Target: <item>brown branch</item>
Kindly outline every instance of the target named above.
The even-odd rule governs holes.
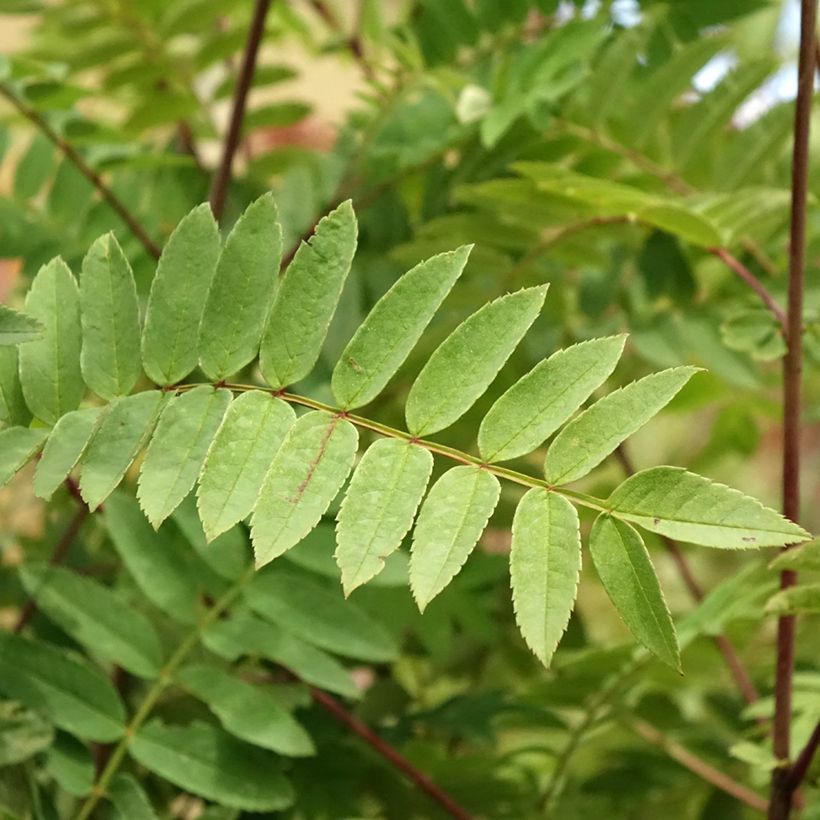
[[[373,67],[365,55],[362,38],[356,30],[349,36],[345,33],[343,24],[324,0],[307,0],[316,13],[332,31],[344,38],[346,45],[352,56],[361,69],[366,79],[371,82],[375,80],[375,73]],[[358,16],[361,17],[362,10],[360,5]]]
[[[221,217],[230,184],[233,161],[240,142],[248,93],[252,82],[258,53],[271,0],[256,0],[253,15],[249,29],[233,99],[232,109],[228,128],[224,140],[221,159],[215,175],[209,199],[212,211],[217,220]]]
[[[787,350],[784,362],[783,404],[783,512],[786,517],[798,523],[800,516],[800,463],[802,366],[803,362],[802,336],[806,243],[806,218],[809,164],[809,141],[817,52],[816,26],[817,20],[817,0],[801,0],[801,29],[798,71],[798,90],[795,110],[792,166],[787,329],[786,338]],[[796,617],[789,614],[778,619],[773,750],[779,760],[788,761],[790,757],[791,703],[795,645]],[[773,771],[769,820],[788,820],[792,813],[794,793],[800,781],[794,778],[794,770],[786,766]],[[781,573],[781,589],[787,589],[797,583],[797,572],[787,570]],[[801,767],[809,765],[801,758]],[[808,756],[809,762],[813,753],[809,748]]]
[[[56,544],[48,562],[50,566],[58,566],[64,561],[78,533],[89,514],[89,508],[84,504],[77,510]],[[34,596],[30,595],[23,606],[13,631],[17,634],[24,629],[36,611],[36,602]]]
[[[766,813],[768,805],[764,797],[744,786],[709,764],[674,740],[666,736],[645,721],[638,719],[625,721],[625,725],[645,740],[663,750],[667,755],[697,776],[756,811]]]
[[[105,201],[140,242],[148,253],[155,258],[159,258],[160,250],[137,219],[125,205],[104,182],[99,174],[93,169],[70,143],[57,133],[39,112],[24,101],[5,83],[0,83],[0,94],[12,104],[16,110],[32,123],[48,140],[52,142],[91,184]]]
[[[759,700],[759,694],[737,651],[726,635],[718,634],[713,637],[739,692],[747,703],[751,704]],[[699,603],[705,599],[705,592],[694,575],[683,552],[674,540],[664,535],[659,535],[661,540],[675,564],[683,582],[694,601]],[[637,472],[623,443],[614,451],[627,476]],[[758,722],[766,723],[761,717]]]
[[[801,785],[807,774],[812,761],[820,745],[820,721],[815,727],[809,739],[804,747],[797,757],[790,773],[790,784],[793,789],[797,789]]]
[[[334,698],[320,689],[310,686],[310,693],[314,700],[344,725],[368,744],[380,755],[425,793],[452,817],[462,820],[470,820],[471,815],[450,796],[395,749],[381,738],[369,727],[350,713]]]

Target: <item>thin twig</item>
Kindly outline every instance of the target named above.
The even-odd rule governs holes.
[[[0,82],[0,94],[12,104],[18,112],[28,119],[48,140],[52,142],[92,185],[111,208],[140,242],[148,253],[155,258],[159,258],[160,250],[137,219],[126,206],[103,181],[100,175],[93,169],[70,143],[57,133],[41,114],[22,99],[5,83]]]
[[[254,9],[234,94],[229,126],[224,139],[222,155],[214,179],[209,199],[212,211],[217,220],[221,217],[231,179],[233,161],[240,142],[248,93],[254,76],[258,52],[264,30],[265,20],[272,0],[257,0]]]
[[[378,753],[433,800],[452,817],[467,820],[472,816],[446,792],[438,786],[393,747],[387,743],[369,727],[349,712],[334,698],[325,692],[314,687],[310,687],[310,693],[314,700]]]
[[[820,746],[820,722],[815,727],[806,744],[797,757],[790,773],[790,783],[793,789],[797,789],[806,777],[813,758]]]
[[[333,32],[344,38],[347,47],[354,59],[358,64],[367,80],[372,81],[376,78],[373,67],[368,60],[364,52],[362,39],[357,30],[348,36],[345,32],[343,24],[324,0],[309,0],[310,4],[316,13]],[[361,18],[361,6],[358,13]]]
[[[806,217],[809,163],[809,145],[811,114],[817,54],[816,37],[817,0],[801,0],[801,29],[798,74],[798,90],[795,110],[792,167],[788,302],[786,343],[787,350],[784,362],[783,402],[783,512],[786,517],[796,522],[800,519],[800,465],[803,298],[804,288],[806,245]],[[790,757],[791,702],[794,660],[796,617],[789,614],[778,619],[774,722],[773,727],[773,752],[779,760],[788,761]],[[794,781],[793,770],[784,765],[773,772],[769,820],[787,820],[791,815],[794,793],[799,783]],[[797,583],[797,573],[788,569],[781,574],[781,589],[787,589]]]
[[[640,719],[625,720],[626,726],[648,742],[660,748],[670,757],[700,778],[753,809],[762,813],[766,813],[768,805],[764,797],[744,786],[709,764],[677,742],[663,734],[646,722]]]
[[[714,640],[741,695],[749,705],[760,699],[756,687],[731,641],[723,634],[714,635]],[[698,604],[704,600],[705,592],[695,577],[683,552],[674,540],[664,535],[659,535],[661,540],[677,568],[678,572],[691,596]],[[633,475],[636,471],[625,445],[621,444],[615,451],[615,455],[627,475]],[[766,721],[761,717],[758,722],[762,724]]]

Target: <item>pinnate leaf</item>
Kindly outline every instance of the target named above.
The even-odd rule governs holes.
[[[83,260],[80,281],[80,293],[82,336],[81,367],[85,383],[100,397],[108,400],[130,393],[141,373],[139,311],[136,288],[130,264],[113,234],[109,233],[99,238],[91,247]]]
[[[39,270],[33,281],[25,302],[27,313],[43,326],[41,338],[26,343],[19,348],[19,369],[22,391],[28,406],[36,417],[51,426],[64,414],[78,407],[85,390],[80,367],[81,331],[78,288],[72,273],[62,259],[55,258]]]
[[[286,756],[307,756],[315,753],[315,748],[307,732],[277,700],[262,689],[232,676],[216,667],[196,664],[185,667],[177,675],[178,682],[197,697],[204,701],[219,719],[224,728],[239,739]]]
[[[206,303],[199,338],[200,364],[208,376],[214,380],[222,379],[238,371],[256,357],[265,323],[275,294],[282,251],[282,231],[278,221],[278,213],[272,194],[267,193],[249,205],[230,233],[218,261]]]
[[[619,518],[636,523],[645,529],[679,540],[724,549],[745,549],[772,546],[782,546],[808,540],[811,536],[802,528],[756,500],[736,490],[680,468],[663,466],[641,471],[630,477],[614,490],[607,502],[608,509]]]
[[[546,294],[547,286],[539,286],[509,294],[487,304],[457,327],[430,357],[411,388],[406,405],[406,418],[409,432],[417,436],[431,434],[447,427],[463,415],[486,390],[534,321],[540,311]]]
[[[89,442],[102,413],[102,408],[90,407],[69,412],[60,419],[54,427],[47,441],[41,458],[37,465],[34,480],[35,494],[47,501],[67,477],[79,460]]]
[[[396,550],[412,525],[414,517],[426,489],[433,466],[433,457],[428,451],[416,445],[397,439],[383,439],[374,443],[367,451],[357,466],[338,515],[336,560],[341,570],[344,591],[347,596],[357,587],[371,579],[383,569],[385,558]]]
[[[45,442],[47,431],[40,429],[33,429],[22,427],[13,427],[0,431],[0,488],[9,482],[17,472],[39,452]]]
[[[583,477],[615,450],[617,446],[639,429],[665,406],[697,371],[695,367],[678,367],[652,374],[611,393],[595,403],[564,427],[553,441],[547,453],[545,467],[546,480],[552,484],[563,484]]]
[[[561,496],[543,489],[533,488],[526,493],[519,503],[513,521],[510,560],[511,581],[516,621],[527,644],[541,661],[548,666],[570,619],[575,600],[581,566],[581,545],[578,516],[572,504]]]
[[[144,726],[131,740],[128,750],[135,760],[157,775],[187,791],[226,806],[244,811],[259,812],[277,811],[288,807],[293,801],[292,788],[283,775],[276,756],[269,751],[256,748],[235,739],[217,727],[198,722],[182,727],[167,726],[156,720]]]
[[[260,367],[267,382],[278,389],[306,377],[315,365],[352,262],[357,243],[357,225],[351,202],[347,200],[319,222],[311,239],[301,245],[284,275],[273,305],[261,346]]]
[[[560,351],[539,364],[504,393],[495,403],[482,421],[478,436],[479,451],[487,461],[501,461],[518,457],[533,451],[567,420],[570,416],[612,372],[623,350],[625,335],[582,342]]]
[[[5,632],[0,632],[0,691],[47,715],[60,728],[80,737],[103,742],[115,741],[123,734],[125,715],[123,706],[113,686],[101,671],[67,654],[48,644]]]
[[[330,588],[297,571],[274,566],[254,576],[245,591],[245,598],[252,609],[277,626],[286,629],[309,643],[335,653],[367,661],[380,662],[392,660],[396,654],[395,643],[387,631],[361,608],[351,601],[345,601],[339,590]]]
[[[290,405],[262,391],[248,391],[233,400],[208,451],[199,481],[197,504],[199,513],[207,538],[211,540],[249,515],[256,501],[267,470],[296,418]]]
[[[154,382],[161,385],[175,384],[189,374],[198,363],[197,341],[204,308],[220,249],[219,233],[209,205],[203,203],[190,212],[179,224],[164,247],[151,288],[145,318],[142,340],[142,355],[145,371]]]
[[[316,525],[341,488],[353,465],[358,443],[357,429],[348,421],[325,412],[311,411],[296,421],[270,465],[251,519],[251,532],[257,567],[263,566],[301,541]]]
[[[41,611],[93,654],[119,665],[136,675],[147,678],[157,677],[162,663],[162,649],[156,632],[146,617],[131,607],[115,593],[97,582],[66,569],[42,564],[25,564],[20,571],[22,583]]]
[[[417,265],[402,276],[376,304],[359,327],[343,352],[333,372],[331,384],[334,395],[341,407],[348,409],[365,405],[376,397],[405,360],[466,265],[472,246],[463,246],[454,251],[439,254]]]
[[[498,501],[500,493],[500,484],[494,475],[478,467],[458,466],[444,473],[436,482],[422,505],[414,532],[410,568],[411,589],[421,611],[444,589],[461,569],[478,541]]]
[[[627,523],[603,514],[597,518],[590,534],[589,547],[598,575],[608,595],[624,622],[636,639],[662,660],[674,668],[680,670],[680,653],[672,620],[648,553],[639,533]]]
[[[151,390],[115,400],[106,410],[81,458],[80,492],[91,510],[95,510],[117,486],[136,457],[151,436],[166,399],[165,395],[159,391]]]
[[[202,385],[172,398],[161,415],[141,468],[137,492],[137,498],[151,524],[157,529],[188,494],[194,485],[203,465],[207,452],[231,400],[231,391]]]

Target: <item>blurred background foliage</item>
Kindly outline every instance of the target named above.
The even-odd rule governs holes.
[[[670,462],[694,468],[778,506],[781,336],[771,315],[725,261],[728,253],[756,276],[782,305],[785,297],[796,4],[777,0],[558,2],[554,0],[273,0],[267,21],[223,222],[229,227],[250,200],[274,190],[290,248],[337,202],[352,197],[361,228],[358,254],[326,346],[327,361],[300,390],[328,400],[330,366],[375,300],[416,260],[470,241],[477,244],[466,272],[399,378],[367,413],[397,426],[410,380],[441,338],[486,300],[522,286],[551,282],[547,307],[504,377],[511,383],[556,348],[590,337],[629,331],[628,351],[609,388],[657,368],[692,363],[707,369],[628,446],[635,465]],[[708,598],[693,603],[672,557],[658,541],[649,544],[685,644],[684,677],[635,656],[625,632],[597,584],[582,582],[578,607],[552,669],[546,672],[526,650],[514,627],[506,574],[513,495],[503,500],[474,560],[422,617],[412,604],[401,554],[377,584],[357,591],[351,602],[388,629],[400,650],[393,662],[343,667],[326,655],[315,684],[356,699],[352,710],[476,816],[489,818],[596,817],[731,820],[756,814],[686,770],[635,730],[642,719],[753,789],[764,790],[772,763],[764,726],[771,713],[773,619],[762,613],[776,582],[765,555],[696,550],[686,555]],[[16,306],[33,272],[58,253],[75,269],[92,240],[113,229],[132,262],[141,296],[146,298],[156,263],[43,126],[75,149],[160,245],[191,207],[208,198],[253,5],[217,0],[0,0],[5,56],[0,57],[0,252],[2,300]],[[310,731],[318,754],[285,763],[297,795],[295,807],[276,817],[439,817],[437,807],[276,671],[282,659],[254,642],[251,623],[243,638],[223,636],[245,673],[262,676]],[[25,715],[9,700],[0,714],[0,815],[16,818],[68,817],[93,778],[92,747]],[[13,626],[25,597],[16,572],[22,560],[46,559],[75,510],[69,493],[47,508],[32,499],[28,474],[0,493],[0,605],[4,628]],[[805,527],[820,530],[820,377],[820,234],[814,198],[810,211],[808,289],[806,294]],[[134,578],[104,515],[85,521],[67,565],[108,585],[154,622],[169,646],[180,632]],[[801,619],[794,735],[798,748],[820,717],[817,616]],[[283,561],[309,586],[338,595],[332,527],[321,528]],[[241,812],[184,796],[166,780],[130,764],[160,816],[226,818]],[[200,537],[181,513],[163,536],[216,594],[224,583],[198,550]],[[763,697],[749,708],[739,696],[711,638],[722,631],[734,641]],[[160,713],[173,723],[215,720],[183,689],[163,700]],[[579,484],[582,490],[605,495],[624,475],[614,458]],[[487,401],[478,404],[448,435],[448,443],[470,450]],[[39,613],[29,628],[43,639],[82,652],[73,638]],[[820,817],[820,800],[809,781],[804,817]],[[226,655],[216,636],[200,651]],[[133,681],[123,692],[129,703],[145,682]],[[817,168],[809,184],[815,198],[820,192]]]

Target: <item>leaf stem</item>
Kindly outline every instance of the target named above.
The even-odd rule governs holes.
[[[114,749],[105,768],[93,787],[89,796],[80,808],[75,820],[87,820],[100,800],[106,795],[107,788],[125,756],[131,740],[148,717],[168,684],[171,682],[173,674],[192,649],[199,643],[203,630],[226,610],[254,574],[255,568],[251,565],[212,607],[208,609],[196,626],[178,646],[166,663],[126,727],[122,738]]]
[[[792,166],[787,329],[786,338],[787,350],[784,362],[783,401],[783,513],[796,523],[800,516],[800,465],[803,302],[806,246],[806,219],[809,161],[809,141],[816,61],[817,0],[802,0],[797,100],[795,110]],[[773,750],[778,760],[790,760],[791,700],[795,645],[796,615],[785,615],[778,619]],[[788,765],[773,771],[769,820],[787,820],[791,815],[794,793],[800,782],[794,783],[793,771]],[[781,589],[787,589],[797,584],[797,573],[787,569],[781,575]]]
[[[29,105],[5,82],[0,82],[0,94],[12,104],[16,110],[26,118],[73,163],[78,170],[94,187],[103,199],[120,218],[149,254],[155,258],[159,258],[160,250],[137,219],[127,207],[105,183],[100,176],[85,160],[74,147],[57,132],[38,111]]]
[[[221,218],[230,184],[233,161],[240,142],[248,93],[254,76],[257,57],[271,0],[256,0],[234,94],[230,120],[224,140],[220,163],[215,174],[209,199],[212,211],[217,221]]]

